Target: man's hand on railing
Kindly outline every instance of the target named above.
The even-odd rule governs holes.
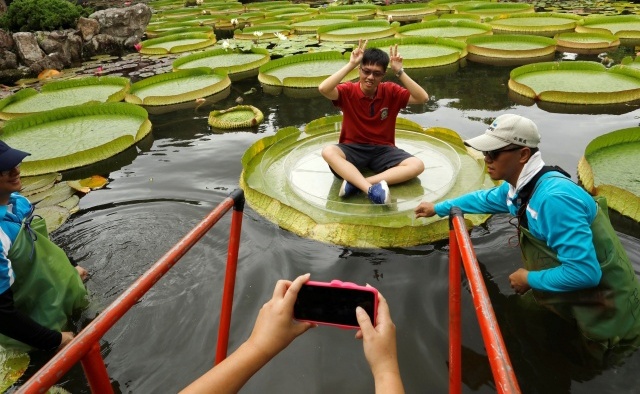
[[[423,201],[414,210],[416,218],[423,217],[431,217],[435,215],[436,214],[433,203],[425,201]]]
[[[58,350],[60,350],[66,346],[68,344],[69,344],[74,337],[74,333],[70,332],[61,332],[62,336],[60,346],[59,344]]]

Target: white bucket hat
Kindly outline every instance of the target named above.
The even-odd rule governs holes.
[[[515,114],[505,114],[496,118],[484,134],[465,141],[465,145],[469,146],[480,151],[493,151],[507,146],[512,144],[534,148],[538,146],[541,138],[535,123],[529,119]]]

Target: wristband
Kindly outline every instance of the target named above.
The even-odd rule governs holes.
[[[397,78],[400,78],[401,76],[404,72],[403,68],[402,68],[395,74]]]

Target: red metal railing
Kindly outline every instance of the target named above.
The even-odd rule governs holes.
[[[498,393],[513,394],[521,392],[494,313],[482,276],[472,244],[470,240],[461,210],[453,206],[450,212],[450,230],[449,243],[450,247],[449,276],[450,295],[449,300],[449,336],[450,340],[449,351],[449,385],[451,394],[461,393],[461,306],[461,273],[460,266],[463,265],[470,287],[472,297],[484,342]]]
[[[240,238],[244,205],[244,193],[239,189],[233,192],[163,256],[87,326],[63,349],[18,389],[17,393],[44,393],[67,373],[71,367],[79,361],[81,362],[92,393],[111,394],[113,390],[100,350],[99,341],[106,332],[134,305],[145,295],[147,291],[219,221],[227,211],[233,208],[227,258],[227,265],[222,304],[219,334],[216,355],[216,363],[226,357],[227,347]]]

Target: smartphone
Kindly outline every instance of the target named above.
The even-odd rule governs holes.
[[[358,305],[366,311],[374,325],[377,314],[378,298],[378,291],[372,287],[359,286],[353,283],[334,280],[330,282],[321,282],[309,281],[302,286],[294,306],[294,318],[297,320],[344,328],[359,329],[355,310]]]

